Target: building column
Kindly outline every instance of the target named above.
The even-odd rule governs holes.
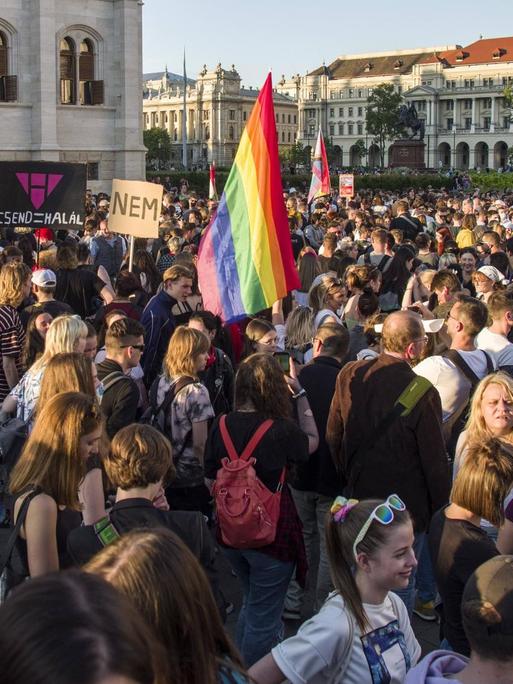
[[[33,90],[31,115],[32,141],[32,160],[59,161],[60,155],[57,134],[57,121],[59,114],[56,105],[58,98],[56,73],[57,71],[55,37],[56,8],[54,0],[37,0],[33,6],[32,20],[29,27],[30,37],[30,51],[33,66],[31,86]],[[140,122],[142,112],[137,113]]]
[[[491,99],[491,117],[490,128],[490,132],[495,132],[495,128],[496,120],[495,121],[496,113],[496,98],[492,96]]]
[[[472,99],[471,121],[471,133],[475,133],[476,123],[476,98],[475,95]]]
[[[113,22],[114,32],[112,49],[119,59],[119,71],[113,89],[113,100],[116,105],[116,121],[113,133],[113,147],[120,151],[115,151],[115,177],[119,178],[139,180],[145,178],[145,149],[143,144],[142,133],[139,123],[142,115],[142,6],[130,0],[117,0],[114,4]]]

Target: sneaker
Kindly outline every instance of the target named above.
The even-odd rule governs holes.
[[[413,612],[414,614],[421,619],[427,621],[438,621],[438,615],[435,609],[434,601],[422,602],[417,598]]]

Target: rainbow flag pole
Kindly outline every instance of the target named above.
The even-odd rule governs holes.
[[[315,199],[325,196],[330,195],[331,191],[329,169],[324,141],[320,126],[314,154],[312,168],[312,178],[307,201],[309,205]]]
[[[202,238],[199,251],[198,274],[205,309],[221,316],[224,322],[232,322],[266,309],[293,289],[300,287],[297,271],[294,263],[286,210],[284,206],[273,101],[272,78],[269,74],[255,104],[244,131],[216,213]]]

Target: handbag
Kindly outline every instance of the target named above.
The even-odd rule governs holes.
[[[42,491],[40,487],[37,487],[26,496],[22,504],[14,527],[0,527],[0,604],[4,601],[10,590],[23,581],[28,576],[28,569],[16,546],[17,540],[22,526],[26,518],[31,500]]]

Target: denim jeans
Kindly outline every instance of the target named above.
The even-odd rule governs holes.
[[[419,556],[416,577],[416,586],[418,599],[423,603],[435,601],[437,593],[437,588],[431,561],[431,557],[429,551],[429,546],[426,538]]]
[[[225,548],[223,550],[241,581],[243,590],[243,600],[237,623],[236,642],[246,666],[249,667],[269,652],[283,637],[283,624],[281,618],[286,593],[294,568],[294,563],[281,561],[257,550],[241,550]]]
[[[410,576],[408,586],[404,589],[396,590],[395,593],[402,599],[407,609],[411,621],[413,610],[415,602],[416,586],[416,578],[417,570],[415,567]],[[421,558],[423,547],[427,543],[426,532],[421,532],[419,533],[415,533],[413,546],[414,554],[418,561]]]
[[[303,525],[303,533],[310,577],[312,576],[313,564],[313,559],[315,555],[315,546],[319,544],[319,563],[318,567],[314,611],[319,610],[332,589],[332,585],[326,548],[325,535],[324,531],[326,515],[334,499],[311,491],[302,491],[290,487],[297,511]],[[285,608],[295,612],[301,612],[304,591],[293,578],[289,586],[285,603]]]

